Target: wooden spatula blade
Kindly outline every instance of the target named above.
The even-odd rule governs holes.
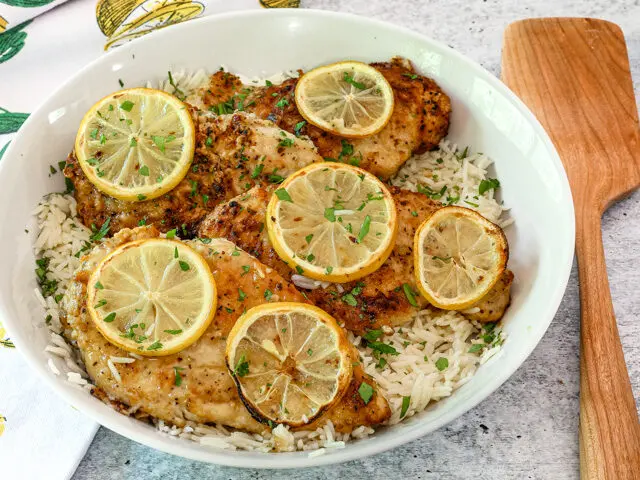
[[[580,465],[582,479],[640,480],[640,424],[622,350],[610,295],[600,229],[600,216],[609,204],[640,185],[640,131],[624,36],[617,25],[596,19],[563,18],[521,20],[509,26],[505,33],[502,67],[502,79],[534,112],[551,137],[562,159],[570,181],[576,212],[576,246],[580,279],[581,317]]]

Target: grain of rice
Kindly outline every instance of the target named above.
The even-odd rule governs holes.
[[[113,377],[116,381],[116,382],[121,383],[122,381],[121,377],[111,358],[107,360],[107,364],[110,371]]]
[[[111,355],[110,360],[113,364],[121,363],[122,364],[129,364],[135,362],[136,359],[132,358],[124,357],[116,357],[112,356]]]
[[[60,375],[60,371],[59,370],[55,365],[52,358],[49,358],[47,363],[50,369],[54,374],[58,376]]]

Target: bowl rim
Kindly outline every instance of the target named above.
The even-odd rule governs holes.
[[[342,18],[374,28],[382,28],[392,33],[432,45],[464,64],[471,71],[480,75],[505,96],[533,128],[535,133],[542,141],[558,175],[560,192],[566,199],[567,216],[572,219],[567,228],[571,242],[563,263],[558,266],[557,286],[539,318],[547,322],[517,355],[515,360],[488,381],[482,393],[469,400],[460,411],[449,411],[442,414],[427,427],[419,425],[411,431],[391,436],[384,442],[359,441],[343,449],[331,451],[331,455],[308,456],[308,452],[281,453],[277,454],[245,451],[232,451],[213,448],[194,448],[185,441],[162,442],[156,430],[130,428],[124,420],[133,420],[111,409],[105,410],[82,404],[77,409],[101,425],[127,438],[169,454],[220,465],[245,468],[285,469],[329,465],[362,458],[389,450],[415,440],[447,424],[466,413],[484,400],[514,374],[539,343],[553,320],[566,290],[573,262],[575,243],[575,228],[574,205],[567,175],[553,142],[535,116],[521,100],[498,78],[474,61],[441,42],[407,28],[383,21],[348,13],[311,9],[263,9],[222,13],[195,19],[147,34],[100,56],[83,67],[62,84],[39,105],[25,122],[26,127],[45,111],[48,103],[57,97],[70,84],[100,63],[107,62],[114,56],[125,55],[142,42],[153,42],[155,38],[189,29],[195,23],[213,23],[259,16],[314,18]],[[30,349],[28,340],[22,337],[17,328],[10,332],[17,349],[30,366],[67,404],[74,405],[83,400],[75,394],[85,394],[71,389],[61,388],[60,382],[54,378]],[[11,161],[18,142],[13,141],[9,146],[0,165],[0,169]],[[8,329],[14,324],[0,300],[0,317]],[[14,140],[21,137],[26,128],[21,128]]]

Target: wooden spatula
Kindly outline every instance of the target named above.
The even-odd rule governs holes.
[[[588,480],[599,479],[615,480],[640,479],[640,424],[620,342],[609,289],[601,235],[601,216],[608,206],[640,185],[640,136],[637,111],[624,36],[617,25],[600,20],[577,18],[545,18],[520,21],[510,25],[505,32],[502,65],[502,79],[534,112],[551,137],[562,159],[570,181],[576,211],[576,241],[582,315],[581,333],[580,452],[581,477]],[[640,252],[629,252],[630,258],[637,262]]]

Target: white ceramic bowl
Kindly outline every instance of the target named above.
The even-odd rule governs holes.
[[[106,427],[139,442],[173,454],[214,463],[244,467],[288,468],[336,463],[384,451],[423,436],[466,412],[498,388],[525,360],[542,337],[553,318],[563,294],[572,264],[574,241],[573,204],[565,172],[550,139],[532,114],[502,83],[478,65],[440,43],[392,25],[353,16],[316,11],[294,10],[275,10],[219,15],[192,21],[153,33],[104,55],[74,76],[29,117],[0,163],[0,188],[3,196],[0,206],[0,317],[23,356],[42,377],[65,400]],[[42,322],[43,312],[32,291],[36,288],[32,247],[34,228],[26,236],[24,229],[34,223],[29,214],[44,194],[64,189],[60,175],[49,176],[49,165],[65,159],[72,146],[78,124],[89,107],[102,96],[119,89],[119,78],[129,87],[164,78],[167,70],[208,68],[212,71],[222,65],[249,76],[265,76],[284,70],[311,67],[344,59],[368,61],[386,60],[397,54],[411,59],[422,73],[434,78],[452,99],[453,113],[449,139],[495,158],[495,171],[501,182],[501,195],[516,221],[507,231],[511,251],[510,266],[516,275],[512,302],[504,321],[508,338],[501,353],[480,368],[472,380],[446,399],[393,428],[381,429],[372,437],[310,459],[306,453],[264,454],[242,451],[225,451],[161,435],[153,427],[121,415],[91,396],[72,387],[49,371],[44,350],[49,335]]]

